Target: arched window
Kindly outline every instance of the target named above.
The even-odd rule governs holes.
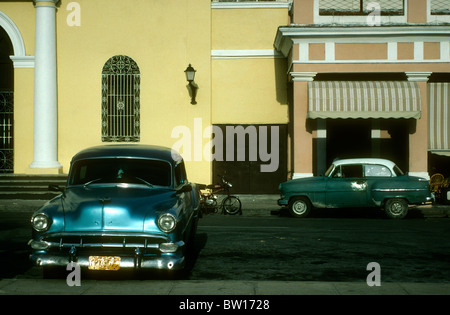
[[[102,142],[138,142],[140,139],[140,73],[138,65],[132,58],[122,55],[117,55],[110,58],[105,64],[102,71]]]

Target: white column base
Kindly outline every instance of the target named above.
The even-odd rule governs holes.
[[[29,167],[32,168],[62,168],[62,165],[57,161],[33,161],[30,165]]]

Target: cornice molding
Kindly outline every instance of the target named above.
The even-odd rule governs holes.
[[[35,57],[33,56],[10,56],[10,58],[13,62],[13,67],[16,68],[34,68],[35,66]]]
[[[292,47],[293,43],[303,41],[305,42],[323,40],[327,42],[359,42],[363,43],[395,41],[395,38],[405,42],[405,38],[431,38],[450,39],[450,25],[398,25],[373,27],[367,26],[351,26],[345,27],[333,25],[322,26],[298,25],[292,25],[288,26],[279,26],[274,43],[276,50],[281,52],[284,56],[288,55]]]

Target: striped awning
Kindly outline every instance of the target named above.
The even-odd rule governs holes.
[[[421,113],[420,90],[417,82],[401,81],[314,81],[308,83],[308,118],[388,118],[420,118]]]
[[[428,83],[428,93],[429,111],[428,115],[429,131],[429,149],[432,153],[450,156],[450,83]]]

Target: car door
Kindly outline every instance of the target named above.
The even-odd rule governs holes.
[[[376,196],[373,194],[373,190],[378,184],[383,183],[387,184],[392,181],[393,174],[390,169],[386,166],[378,164],[365,164],[364,167],[364,176],[367,182],[367,187],[368,191],[371,196],[368,200],[369,203],[381,202],[384,196]]]
[[[361,206],[367,206],[367,181],[363,176],[363,165],[359,164],[349,164],[347,165],[341,165],[336,167],[333,172],[328,178],[327,182],[326,197],[326,203],[328,208],[356,207]]]

